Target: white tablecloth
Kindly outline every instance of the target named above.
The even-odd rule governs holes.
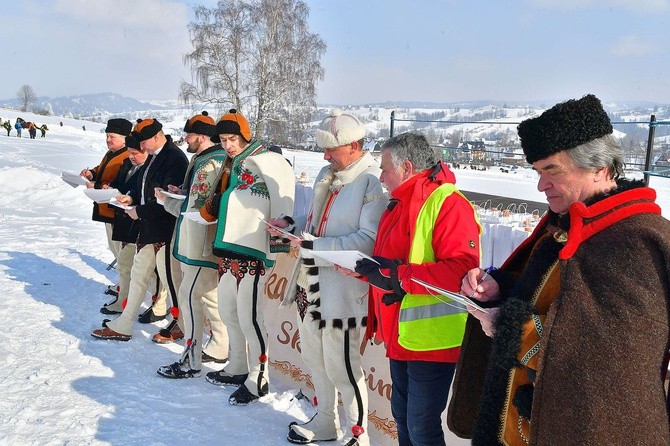
[[[482,219],[481,223],[483,228],[483,232],[481,238],[481,245],[482,253],[480,267],[485,268],[491,266],[500,267],[507,258],[519,244],[529,237],[532,231],[532,226],[523,227],[522,223],[513,221],[492,223]]]

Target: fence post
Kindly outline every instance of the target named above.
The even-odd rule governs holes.
[[[649,184],[649,179],[650,175],[646,172],[650,172],[651,166],[651,157],[653,149],[654,136],[655,136],[656,119],[655,115],[652,114],[650,118],[648,139],[647,146],[645,161],[644,172],[644,181],[646,186],[650,185]]]
[[[390,137],[393,137],[394,135],[394,127],[395,115],[395,111],[393,110],[391,111],[390,122]]]

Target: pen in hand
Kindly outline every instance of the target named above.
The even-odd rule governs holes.
[[[468,295],[468,298],[472,298],[477,291],[476,291],[479,285],[484,282],[489,275],[489,273],[493,270],[493,266],[490,266],[484,270],[484,273],[478,281],[477,284],[470,295]]]

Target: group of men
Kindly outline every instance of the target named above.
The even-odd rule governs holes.
[[[366,127],[355,117],[335,110],[316,129],[316,140],[328,163],[316,178],[312,200],[305,216],[294,213],[294,173],[284,159],[253,139],[246,119],[233,108],[217,122],[203,112],[185,123],[190,163],[154,118],[139,121],[130,133],[130,123],[111,120],[107,128],[109,153],[98,168],[82,172],[94,187],[118,187],[118,202],[129,209],[116,211],[108,232],[112,251],[119,218],[127,223],[132,255],[118,255],[120,277],[119,299],[128,299],[120,311],[116,302],[104,307],[122,314],[92,335],[104,339],[128,340],[154,270],[173,301],[173,328],[187,338],[182,358],[157,370],[167,378],[199,377],[202,363],[210,359],[225,364],[221,370],[206,374],[209,383],[237,387],[228,401],[243,406],[269,393],[268,346],[263,307],[264,278],[278,251],[294,248],[300,252],[282,303],[296,305],[302,357],[314,384],[316,414],[308,422],[289,425],[287,439],[295,444],[340,440],[346,445],[369,446],[366,385],[361,363],[360,344],[376,335],[385,344],[392,380],[391,408],[401,445],[445,445],[442,417],[453,378],[454,385],[448,418],[449,429],[479,445],[556,444],[670,444],[667,401],[663,386],[669,341],[670,255],[670,223],[662,217],[652,189],[623,178],[623,157],[608,116],[594,95],[556,105],[538,117],[523,121],[518,128],[524,153],[539,175],[538,188],[547,194],[550,210],[527,241],[498,269],[480,269],[480,228],[474,208],[455,186],[455,176],[421,134],[407,133],[392,137],[381,148],[381,167],[363,148]],[[358,261],[354,271],[320,260],[319,251],[355,250],[371,256]],[[480,306],[462,305],[432,291],[426,285],[464,294]],[[112,148],[118,130],[130,155],[128,162]],[[124,165],[111,180],[103,172],[116,163]],[[205,316],[212,330],[203,351]],[[345,421],[338,418],[338,391],[342,401]],[[179,339],[168,330],[160,340]]]
[[[283,158],[252,139],[247,120],[233,109],[216,122],[204,112],[189,119],[184,128],[191,161],[162,129],[162,124],[156,119],[142,119],[133,127],[126,119],[111,119],[106,129],[108,150],[99,166],[82,170],[81,175],[91,180],[86,187],[103,188],[117,187],[120,193],[115,198],[116,210],[105,204],[95,204],[93,220],[105,222],[110,249],[115,254],[119,271],[118,297],[100,310],[106,314],[118,314],[118,318],[103,321],[103,327],[92,332],[95,338],[122,341],[130,341],[139,311],[156,272],[162,293],[156,295],[152,304],[139,318],[141,322],[154,322],[166,316],[168,294],[172,302],[172,323],[152,337],[155,342],[169,342],[186,337],[186,347],[179,361],[157,369],[160,375],[169,378],[190,378],[200,376],[202,362],[225,363],[224,369],[216,374],[228,374],[236,380],[222,383],[241,386],[230,398],[231,404],[247,404],[267,393],[267,339],[258,302],[248,305],[248,292],[262,298],[264,265],[272,263],[268,236],[259,219],[269,219],[271,214],[292,212],[295,175]],[[235,265],[232,281],[217,277],[226,261]],[[209,337],[207,344],[203,346],[205,315],[208,319]],[[248,346],[255,353],[254,346],[260,346],[256,357],[247,357]],[[248,270],[249,280],[242,280],[242,263]],[[244,211],[256,222],[256,227],[243,217]],[[207,378],[216,384],[221,381]]]

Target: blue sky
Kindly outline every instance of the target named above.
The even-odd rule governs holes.
[[[500,100],[514,102],[542,100],[562,100],[592,92],[607,102],[642,100],[670,104],[670,0],[530,0],[505,2],[497,0],[306,0],[310,8],[310,29],[321,36],[328,48],[321,62],[327,74],[318,89],[318,103],[361,104],[372,102],[406,100],[446,102],[473,100]],[[21,0],[1,12],[0,44],[5,50],[0,70],[0,98],[12,98],[22,84],[30,84],[41,95],[56,96],[109,91],[138,98],[176,98],[180,79],[190,80],[190,70],[182,64],[182,55],[190,49],[186,25],[192,18],[192,5],[216,6],[215,0]]]

